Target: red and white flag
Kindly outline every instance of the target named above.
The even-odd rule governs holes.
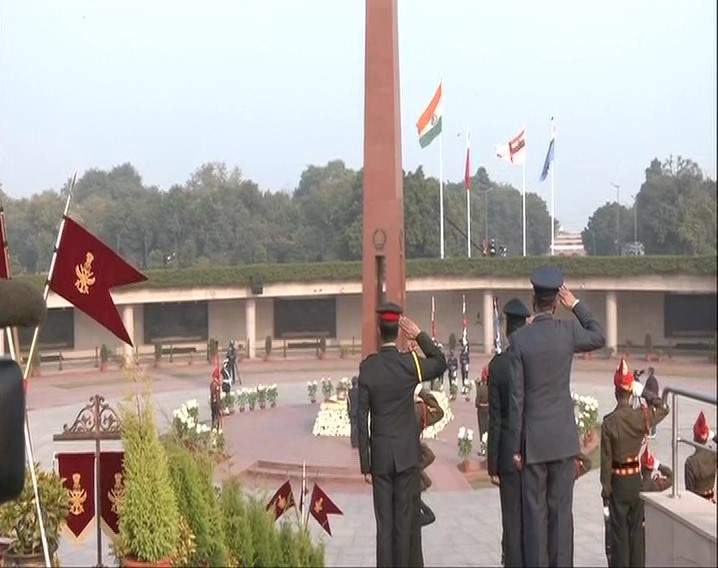
[[[506,144],[501,144],[497,146],[496,151],[497,158],[508,162],[515,165],[519,165],[524,163],[526,154],[526,136],[525,127],[521,131]]]
[[[466,152],[465,173],[464,177],[465,189],[470,192],[472,179],[471,172],[470,147],[470,134],[467,130],[467,147]]]

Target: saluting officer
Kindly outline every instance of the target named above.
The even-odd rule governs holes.
[[[643,567],[645,563],[645,542],[643,536],[644,507],[640,495],[642,480],[638,455],[644,440],[651,428],[667,416],[669,410],[658,396],[635,380],[625,360],[622,359],[614,375],[615,394],[617,405],[614,411],[604,417],[601,430],[601,471],[602,499],[609,510],[607,527],[610,533],[610,566],[614,568],[629,567]],[[635,408],[631,404],[631,395],[637,398],[643,397],[648,404]]]
[[[402,316],[402,308],[395,303],[386,303],[378,309],[380,335],[382,344],[378,352],[367,357],[360,365],[358,384],[359,391],[358,402],[359,445],[360,469],[366,481],[372,484],[374,508],[377,530],[376,554],[378,567],[408,566],[410,555],[410,534],[419,499],[419,471],[420,453],[419,430],[415,419],[414,390],[418,381],[429,381],[441,375],[446,369],[446,361],[442,352],[425,332],[421,332],[414,322]],[[414,352],[399,352],[396,343],[400,326],[408,340],[415,340],[427,358],[421,358]],[[368,424],[371,412],[371,432]]]
[[[716,454],[706,449],[696,448],[694,453],[686,459],[684,467],[684,480],[686,489],[715,503],[714,487],[716,476]],[[701,411],[693,427],[694,442],[705,445],[713,435],[705,418],[705,414]]]
[[[522,552],[522,541],[521,488],[520,475],[513,463],[513,452],[510,444],[509,429],[509,413],[511,393],[510,359],[506,350],[492,358],[489,364],[487,377],[489,406],[488,413],[488,470],[492,483],[499,486],[503,530],[502,543],[503,566],[518,567],[523,565]],[[527,307],[518,299],[514,298],[505,304],[503,311],[506,317],[506,335],[510,342],[511,334],[526,324],[527,319],[531,314]],[[510,343],[507,350],[511,349]]]
[[[605,338],[601,327],[584,303],[576,298],[564,284],[563,276],[557,267],[544,266],[536,269],[532,275],[534,316],[531,324],[514,332],[509,353],[511,361],[512,399],[509,416],[512,453],[517,468],[522,470],[523,533],[524,559],[527,566],[569,566],[573,564],[573,518],[572,514],[575,460],[579,452],[579,441],[570,386],[570,376],[574,353],[591,351],[605,346]],[[556,319],[553,315],[559,302],[576,316],[577,321]]]

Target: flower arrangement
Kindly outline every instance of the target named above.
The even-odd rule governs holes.
[[[339,382],[336,388],[337,400],[346,400],[348,391],[351,386],[351,381],[348,377],[343,377]]]
[[[321,384],[322,392],[325,400],[328,400],[332,395],[334,391],[334,388],[330,378],[321,378]]]
[[[463,459],[468,459],[471,454],[472,450],[473,440],[473,430],[467,428],[463,426],[461,426],[458,433],[458,440],[459,456]]]
[[[310,402],[315,403],[318,389],[318,385],[317,381],[307,381],[307,391]]]
[[[236,403],[236,397],[231,391],[226,393],[224,392],[221,393],[221,400],[222,412],[226,415],[232,414],[234,411]]]
[[[267,389],[267,399],[270,404],[270,407],[275,407],[278,396],[278,390],[276,384],[271,384]]]
[[[316,417],[312,432],[314,436],[331,437],[350,437],[351,433],[351,424],[346,404],[338,403],[329,403],[322,405],[320,410]]]
[[[266,407],[267,399],[267,389],[266,385],[258,384],[256,388],[257,402],[261,410]]]
[[[578,430],[582,439],[590,435],[594,430],[598,423],[598,402],[596,398],[588,396],[573,394],[572,396],[574,405],[576,422]]]
[[[247,389],[247,403],[250,410],[253,411],[255,408],[257,402],[258,394],[256,390],[252,389]]]
[[[241,413],[244,411],[248,403],[249,398],[248,393],[248,389],[243,388],[238,391],[236,396],[237,398],[237,405]]]
[[[189,436],[196,428],[199,424],[199,414],[198,403],[196,399],[191,399],[184,403],[177,409],[173,413],[173,429],[179,438],[183,439]]]

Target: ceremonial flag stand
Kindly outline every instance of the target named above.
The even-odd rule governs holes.
[[[53,435],[53,442],[72,442],[95,441],[95,486],[94,490],[95,504],[97,560],[96,567],[103,567],[102,560],[102,533],[101,529],[102,509],[102,500],[100,496],[100,482],[101,476],[100,465],[101,441],[121,440],[121,422],[115,410],[99,395],[95,395],[90,398],[89,403],[82,408],[71,426],[64,424],[62,433]]]

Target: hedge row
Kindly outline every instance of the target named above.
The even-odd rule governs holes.
[[[407,277],[443,276],[450,277],[467,276],[528,277],[533,269],[544,264],[558,265],[568,277],[604,276],[609,277],[666,274],[718,275],[716,256],[645,256],[640,257],[511,257],[444,259],[416,259],[407,261]],[[219,287],[248,286],[252,276],[261,278],[266,283],[330,281],[354,281],[362,278],[362,262],[317,262],[298,264],[273,264],[154,270],[144,271],[149,280],[126,288],[150,288],[159,289],[200,287],[204,286]],[[42,286],[44,282],[44,274],[18,277]]]

